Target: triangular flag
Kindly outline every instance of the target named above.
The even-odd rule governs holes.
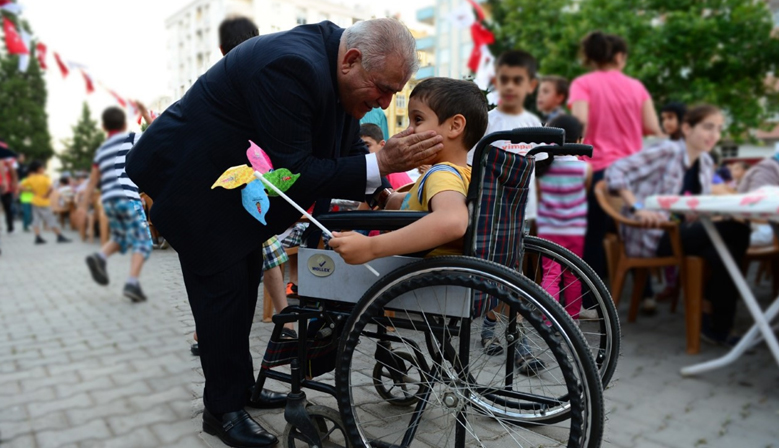
[[[36,46],[36,55],[40,68],[45,70],[48,68],[45,61],[46,58],[47,48],[45,44],[39,42]]]
[[[68,77],[69,71],[66,65],[65,65],[57,52],[53,52],[54,57],[57,64],[62,74],[63,78],[64,78]]]
[[[87,94],[90,94],[94,92],[94,85],[92,80],[90,76],[82,69],[81,72],[85,81],[86,85],[86,90]]]
[[[0,0],[0,6],[3,6],[7,4],[13,3],[12,0]]]
[[[139,113],[137,106],[137,105],[134,100],[128,99],[127,101],[129,105],[130,109],[130,111],[129,115],[131,115],[133,116]]]
[[[29,51],[27,54],[23,54],[19,56],[19,71],[23,73],[27,71],[29,65],[30,59]],[[21,37],[25,47],[29,49],[31,44],[31,37],[29,33],[28,34],[23,28],[21,31]]]
[[[15,24],[11,20],[6,17],[3,17],[3,26],[5,34],[7,48],[9,54],[29,54],[29,51],[16,29]]]
[[[2,10],[17,16],[21,14],[22,12],[22,6],[18,4],[12,3],[9,2],[0,6],[0,10]]]
[[[109,93],[114,97],[123,108],[125,108],[128,106],[127,105],[126,101],[115,92],[114,91],[109,89]]]

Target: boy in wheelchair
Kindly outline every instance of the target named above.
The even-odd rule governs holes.
[[[409,193],[395,193],[388,199],[386,208],[416,211],[430,211],[429,215],[401,229],[369,238],[357,232],[336,232],[328,244],[349,264],[360,264],[378,258],[433,250],[426,256],[463,255],[463,237],[466,232],[469,220],[466,198],[471,178],[471,168],[467,163],[467,152],[475,146],[484,135],[488,123],[486,98],[473,82],[442,78],[430,78],[418,84],[410,95],[408,110],[410,125],[418,132],[434,130],[444,137],[443,149],[431,168],[417,180]],[[535,357],[526,341],[522,340],[515,345],[517,353],[515,360],[520,373],[533,374],[545,369],[544,362]],[[485,319],[481,337],[491,337],[495,324],[494,320]]]
[[[487,125],[487,102],[479,88],[472,82],[443,78],[430,78],[419,83],[410,94],[408,110],[410,125],[417,132],[435,130],[444,138],[443,146],[432,168],[418,179],[409,193],[395,193],[387,200],[387,209],[398,209],[414,211],[430,211],[429,215],[399,230],[369,238],[356,232],[336,232],[328,244],[349,264],[361,264],[377,258],[432,250],[429,255],[462,255],[462,239],[467,229],[469,219],[466,198],[471,176],[471,167],[467,165],[467,153],[484,135]]]

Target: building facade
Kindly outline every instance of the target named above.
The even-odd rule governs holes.
[[[251,19],[257,24],[260,34],[267,34],[291,29],[297,25],[313,23],[329,20],[342,27],[347,27],[358,21],[372,17],[372,11],[369,7],[359,9],[344,2],[317,0],[194,0],[166,20],[169,81],[169,94],[174,101],[182,96],[200,76],[222,57],[219,47],[218,26],[226,17],[237,15],[245,16]]]

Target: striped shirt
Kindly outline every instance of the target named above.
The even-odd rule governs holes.
[[[112,136],[97,149],[93,163],[100,170],[100,181],[101,199],[104,203],[107,199],[121,198],[135,200],[140,200],[138,187],[130,180],[125,171],[125,164],[126,156],[141,135],[134,133],[121,133]]]
[[[538,234],[571,235],[581,236],[585,235],[587,226],[587,201],[585,185],[587,176],[587,163],[579,160],[572,156],[556,156],[548,171],[545,175],[538,178],[538,183],[540,195],[537,220]]]

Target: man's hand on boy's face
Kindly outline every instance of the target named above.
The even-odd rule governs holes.
[[[405,130],[389,139],[381,150],[376,153],[379,169],[382,176],[398,172],[404,172],[425,164],[430,164],[443,148],[443,138],[434,131],[428,131],[417,134],[411,126]]]
[[[371,243],[371,239],[364,235],[354,232],[333,232],[333,238],[329,240],[328,245],[334,249],[348,264],[362,264],[372,260],[377,257],[372,252]]]

